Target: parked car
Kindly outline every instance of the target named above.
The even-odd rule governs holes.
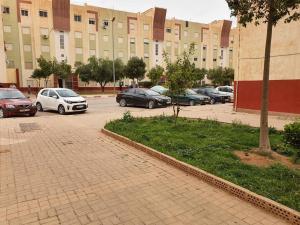
[[[188,89],[187,89],[183,95],[176,96],[172,96],[172,101],[177,102],[177,100],[180,105],[186,105],[193,106],[198,104],[202,105],[208,103],[206,102],[210,102],[210,98],[201,94],[197,94],[194,90]]]
[[[156,92],[149,89],[139,88],[132,88],[125,90],[118,94],[116,98],[116,101],[121,105],[119,106],[124,107],[128,105],[141,106],[146,107],[150,109],[160,106],[167,106],[171,104],[171,98],[167,97],[168,96],[163,96]]]
[[[215,88],[211,87],[204,87],[206,88],[202,88],[194,89],[194,91],[200,94],[206,95],[207,96],[211,98],[210,103],[210,104],[214,104],[218,102],[223,103],[230,101],[230,97],[226,95],[224,95],[218,92]]]
[[[219,91],[219,93],[226,95],[230,97],[230,101],[232,102],[234,97],[234,90],[232,86],[220,86],[215,89],[218,91]]]
[[[24,115],[35,116],[35,115],[37,111],[36,106],[27,98],[23,95],[23,93],[18,90],[14,88],[0,88],[0,118],[3,118],[13,116]]]
[[[38,111],[51,110],[59,111],[57,112],[62,115],[71,112],[84,112],[87,110],[88,106],[87,101],[82,97],[73,91],[69,89],[63,88],[46,88],[41,90],[38,94],[36,102],[36,106]]]

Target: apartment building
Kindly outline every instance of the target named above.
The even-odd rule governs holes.
[[[300,115],[300,96],[299,92],[300,88],[300,43],[299,39],[300,35],[300,21],[292,22],[288,24],[281,21],[274,28],[273,33],[271,55],[270,61],[269,102],[269,109],[272,114],[289,114]],[[266,35],[266,25],[255,26],[254,24],[250,24],[246,28],[240,27],[236,29],[236,39],[235,43],[237,51],[234,57],[236,62],[235,75],[235,89],[236,93],[235,102],[236,111],[259,112],[260,109],[264,60],[264,54]]]
[[[136,56],[144,59],[149,70],[156,65],[164,65],[162,54],[165,50],[173,61],[178,55],[188,48],[191,43],[195,43],[196,51],[193,60],[198,68],[233,67],[234,30],[231,29],[231,21],[222,20],[206,24],[166,18],[167,9],[153,8],[141,13],[126,12],[87,5],[72,5],[69,0],[1,0],[0,45],[4,45],[5,53],[0,55],[0,63],[1,67],[0,84],[16,83],[19,87],[36,86],[37,82],[30,77],[37,64],[36,59],[41,56],[50,59],[54,57],[59,61],[66,60],[72,67],[78,62],[87,62],[89,57],[94,56],[105,58],[120,58],[126,63],[130,57]],[[60,82],[52,77],[48,85],[53,86],[62,85],[76,89],[97,87],[97,84],[89,84],[88,87],[75,76],[67,82]],[[114,52],[112,51],[114,42]]]

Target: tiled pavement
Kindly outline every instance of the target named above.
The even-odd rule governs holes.
[[[80,115],[6,119],[0,120],[0,225],[13,225],[22,224],[39,225],[71,224],[110,225],[115,224],[140,225],[149,224],[158,225],[162,224],[237,225],[255,224],[259,225],[288,224],[282,220],[206,183],[201,181],[141,152],[103,136],[98,131],[105,120],[93,115]]]

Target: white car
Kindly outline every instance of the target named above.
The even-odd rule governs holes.
[[[220,86],[215,89],[219,92],[219,93],[230,97],[230,101],[233,102],[234,96],[234,90],[232,86]]]
[[[69,89],[63,88],[46,88],[41,90],[38,94],[36,102],[36,106],[38,111],[49,110],[53,110],[58,111],[58,113],[63,115],[64,114],[70,112],[84,112],[88,109],[88,105],[85,99],[73,91]]]

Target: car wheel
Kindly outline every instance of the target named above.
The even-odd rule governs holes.
[[[212,98],[210,101],[210,105],[211,103],[212,105],[216,103],[215,99]]]
[[[119,103],[120,106],[122,107],[126,107],[127,103],[125,99],[121,99]]]
[[[37,102],[39,103],[36,103],[36,106],[38,111],[43,112],[43,108],[41,104],[41,103]]]
[[[149,109],[153,109],[155,106],[155,102],[153,101],[149,101],[148,106]]]
[[[0,119],[2,118],[6,118],[5,117],[3,109],[0,108]]]
[[[195,101],[194,100],[190,100],[189,103],[190,106],[195,106]]]
[[[58,113],[61,115],[64,115],[65,113],[65,109],[63,105],[59,105],[58,109]]]

